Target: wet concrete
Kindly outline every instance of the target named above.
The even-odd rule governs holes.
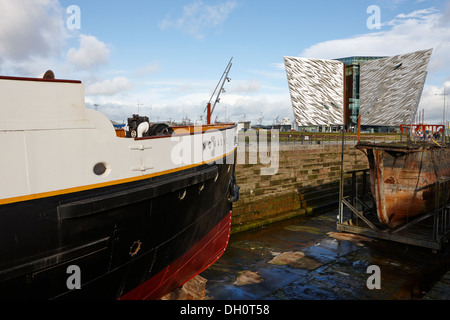
[[[450,253],[449,246],[435,253],[430,249],[410,245],[340,233],[336,232],[336,223],[337,209],[323,214],[306,217],[296,218],[253,230],[232,235],[227,249],[221,259],[200,275],[206,279],[207,299],[220,300],[376,300],[422,299],[432,287],[450,268]],[[377,276],[367,269],[372,265],[379,266],[381,289],[368,289],[367,282],[374,283],[372,276]],[[442,299],[449,296],[443,294]],[[450,293],[450,287],[445,291]]]

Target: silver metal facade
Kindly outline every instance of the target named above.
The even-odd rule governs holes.
[[[344,85],[344,63],[334,60],[310,59],[294,57],[284,57],[287,76],[290,91],[294,114],[297,125],[302,126],[333,125],[339,125],[343,123]]]
[[[428,64],[433,50],[431,49],[360,63],[360,106],[361,124],[366,125],[389,126],[398,126],[402,124],[410,124],[416,114],[426,77]]]

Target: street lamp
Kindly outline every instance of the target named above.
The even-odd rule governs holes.
[[[446,108],[445,110],[446,104],[446,87],[444,84],[444,93],[442,94],[434,94],[436,95],[440,95],[444,96],[443,114],[443,140],[445,143],[446,139],[446,129],[445,118]]]

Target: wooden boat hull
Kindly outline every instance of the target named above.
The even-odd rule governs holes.
[[[394,227],[433,209],[435,205],[435,191],[433,187],[422,190],[417,190],[436,182],[441,177],[450,176],[450,149],[446,147],[441,147],[436,144],[426,143],[410,145],[402,144],[377,144],[360,142],[356,147],[366,153],[369,162],[370,172],[370,186],[376,205],[378,218],[381,223],[390,227]]]

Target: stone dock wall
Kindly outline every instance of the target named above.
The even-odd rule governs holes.
[[[342,144],[328,145],[315,145],[288,144],[279,146],[279,167],[276,175],[261,175],[261,168],[267,168],[271,165],[255,164],[236,164],[236,180],[240,190],[240,200],[233,205],[232,233],[238,232],[301,215],[319,212],[334,207],[338,208],[339,190],[341,167]],[[355,149],[354,145],[346,145],[344,149],[344,172],[368,168],[368,162],[364,153],[359,150]],[[348,190],[350,175],[344,174],[345,190]]]

